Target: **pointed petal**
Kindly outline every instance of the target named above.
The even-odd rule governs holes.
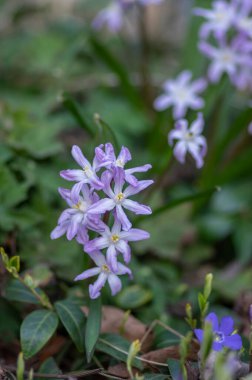
[[[118,268],[117,257],[117,252],[114,245],[112,245],[108,247],[106,255],[106,259],[109,266],[113,272],[117,272]]]
[[[102,214],[106,212],[106,211],[110,211],[114,208],[116,204],[115,204],[114,200],[113,200],[109,198],[104,198],[94,204],[90,206],[88,212],[91,214]]]
[[[100,268],[96,267],[94,268],[92,268],[87,270],[75,277],[74,281],[84,280],[85,279],[89,278],[93,276],[95,276],[100,273]]]
[[[104,255],[99,251],[93,251],[95,252],[88,253],[88,254],[93,261],[94,261],[97,266],[101,267],[101,266],[106,264],[106,261]]]
[[[128,264],[130,262],[131,258],[131,250],[128,244],[123,240],[119,240],[119,241],[116,245],[117,250],[121,253],[122,253],[125,263]]]
[[[72,148],[71,152],[74,159],[83,169],[86,166],[90,166],[90,164],[88,160],[86,159],[81,150],[77,145],[74,145]]]
[[[89,241],[86,243],[84,248],[87,253],[93,252],[94,251],[101,250],[109,246],[109,242],[107,237],[99,237]]]
[[[129,186],[125,189],[124,194],[126,198],[133,195],[137,194],[145,189],[154,183],[154,181],[152,180],[143,180],[138,182],[136,186]]]
[[[66,180],[71,181],[85,181],[86,179],[86,178],[83,171],[78,169],[76,170],[68,169],[60,172],[60,176]]]
[[[148,232],[141,229],[131,229],[128,231],[122,231],[120,235],[121,238],[128,241],[136,241],[148,239],[150,236],[150,234]]]
[[[152,211],[150,207],[145,205],[140,204],[137,202],[127,199],[123,202],[123,206],[127,209],[133,212],[137,215],[148,215],[152,213]]]
[[[99,297],[100,295],[100,290],[102,289],[106,282],[107,281],[108,275],[102,272],[101,272],[98,277],[94,284],[89,286],[89,291],[90,297],[91,299],[95,299]]]
[[[128,230],[130,229],[132,225],[124,211],[121,205],[116,205],[116,215],[118,219],[121,223],[124,230]]]
[[[173,103],[171,96],[166,94],[163,94],[156,98],[153,105],[156,110],[158,111],[162,111],[170,107]]]
[[[110,274],[108,277],[108,281],[111,291],[111,292],[113,296],[115,295],[121,290],[122,286],[121,281],[118,276],[117,276],[114,274]]]
[[[65,234],[67,230],[69,224],[68,223],[64,223],[59,225],[54,228],[50,235],[51,239],[53,239],[53,240],[58,238]]]

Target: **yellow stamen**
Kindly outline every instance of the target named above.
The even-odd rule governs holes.
[[[110,272],[109,267],[105,264],[103,265],[102,266],[102,271],[106,272]]]
[[[113,243],[114,243],[118,242],[120,238],[119,235],[114,234],[114,235],[111,236],[111,239]]]

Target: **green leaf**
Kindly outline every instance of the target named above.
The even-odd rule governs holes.
[[[102,310],[101,298],[99,297],[99,298],[94,300],[90,300],[89,311],[86,327],[85,336],[85,345],[86,349],[87,361],[90,362],[92,358],[95,347],[96,344],[100,333],[101,324]]]
[[[106,46],[99,41],[93,36],[90,40],[91,45],[95,53],[99,58],[102,61],[116,74],[121,83],[121,86],[127,98],[132,104],[135,107],[139,108],[143,108],[143,104],[141,100],[140,96],[131,83],[128,75],[128,71],[124,67],[120,61],[108,50]]]
[[[21,326],[20,334],[21,338],[21,342],[22,350],[26,359],[28,359],[33,356],[47,343],[54,333],[58,325],[58,317],[54,312],[46,310],[36,310],[27,316],[23,322]]]
[[[80,352],[83,352],[84,348],[84,339],[85,321],[85,317],[79,306],[69,300],[60,301],[55,303],[55,307],[58,315],[61,321],[64,326]]]
[[[13,279],[8,282],[5,288],[5,298],[12,301],[24,302],[25,303],[39,304],[39,302],[35,296],[27,289],[25,285],[21,284],[19,280],[15,280]],[[39,289],[35,289],[40,293],[42,293],[43,292]]]
[[[94,136],[94,130],[91,128],[82,115],[78,107],[78,106],[74,100],[69,94],[65,93],[63,93],[61,99],[64,106],[71,114],[77,122],[79,126],[83,128],[85,130],[92,136]]]
[[[108,141],[112,143],[115,147],[115,148],[119,150],[119,146],[116,135],[115,134],[112,128],[101,118],[99,114],[95,114],[94,117],[94,119],[98,127],[98,130],[99,134],[97,137],[98,142],[97,146],[100,143],[105,143]]]
[[[128,355],[128,352],[130,348],[130,342],[124,338],[118,335],[114,334],[102,334],[102,335],[99,339],[96,346],[97,350],[101,351],[118,360],[126,363]],[[139,369],[143,368],[142,364],[140,360],[135,358],[133,361],[133,366]]]
[[[168,365],[169,371],[173,380],[174,380],[178,379],[181,375],[180,362],[178,360],[172,359],[168,359],[167,363]]]
[[[139,285],[134,285],[124,288],[117,297],[116,300],[117,304],[124,309],[134,309],[144,305],[152,300],[153,296],[153,292],[144,288]]]
[[[38,372],[42,374],[60,374],[61,372],[61,370],[59,369],[57,364],[54,358],[50,357],[44,361],[40,367]],[[45,378],[41,377],[40,380],[48,380],[48,378]],[[50,380],[57,380],[57,378],[50,378]]]
[[[20,269],[20,257],[18,256],[14,256],[12,257],[11,258],[9,263],[10,265],[10,267],[13,267],[18,273]]]

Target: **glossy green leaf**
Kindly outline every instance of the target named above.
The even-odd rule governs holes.
[[[28,303],[37,304],[39,303],[37,299],[27,288],[27,287],[18,281],[13,279],[8,282],[5,288],[5,296],[8,300],[21,302]],[[42,293],[43,292],[38,289],[36,289],[37,291]]]
[[[86,353],[88,362],[90,362],[91,361],[96,344],[99,337],[101,325],[102,311],[102,309],[101,298],[99,298],[94,300],[90,300],[89,309],[89,313],[87,319],[85,335],[85,341]]]
[[[40,367],[38,371],[39,373],[43,374],[55,374],[57,375],[61,373],[61,372],[54,358],[50,357],[44,361]],[[48,378],[45,378],[41,377],[40,380],[48,380]],[[52,380],[56,380],[58,378],[49,378]]]
[[[125,288],[121,291],[116,300],[118,305],[119,306],[124,309],[134,309],[144,305],[151,301],[153,297],[153,293],[149,290],[144,288],[139,285],[134,285]]]
[[[22,350],[26,359],[28,359],[36,354],[47,343],[54,333],[58,325],[58,317],[54,312],[46,310],[36,310],[27,316],[22,323],[20,333]]]
[[[69,300],[62,301],[56,302],[55,307],[58,315],[62,323],[66,329],[71,338],[80,352],[83,352],[84,348],[85,321],[85,317],[79,306]]]

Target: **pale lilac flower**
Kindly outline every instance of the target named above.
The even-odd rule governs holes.
[[[204,106],[204,100],[197,95],[204,91],[207,85],[206,79],[201,78],[191,82],[192,74],[190,71],[184,71],[175,79],[166,81],[163,86],[165,93],[157,98],[154,103],[154,108],[160,111],[172,106],[173,106],[173,115],[175,119],[178,119],[185,116],[187,109],[190,108],[194,110],[198,110]]]
[[[109,30],[113,33],[115,33],[119,31],[122,27],[123,23],[123,7],[122,7],[120,2],[119,1],[115,1],[112,3],[107,7],[103,9],[99,12],[95,18],[92,23],[93,28],[96,29],[100,29],[104,26],[107,26]]]
[[[121,289],[122,286],[120,278],[118,276],[122,275],[127,274],[132,277],[131,270],[124,265],[118,262],[118,269],[116,272],[112,270],[110,266],[105,259],[101,252],[97,251],[98,252],[93,252],[89,254],[89,255],[95,263],[96,267],[86,270],[74,279],[76,281],[82,280],[98,275],[98,279],[94,283],[89,285],[89,293],[91,299],[95,299],[99,297],[101,293],[100,292],[103,287],[107,281],[110,287],[113,296],[117,294]]]
[[[201,168],[204,163],[203,159],[206,153],[207,149],[207,145],[205,137],[201,135],[204,125],[204,121],[203,117],[201,113],[199,113],[197,118],[189,128],[188,125],[188,121],[184,119],[178,120],[175,125],[175,129],[171,130],[168,136],[168,141],[170,145],[173,145],[174,140],[178,140],[175,145],[173,152],[178,161],[183,164],[185,162],[186,152],[190,153],[196,162],[196,167]]]
[[[237,13],[236,11],[236,16],[234,20],[235,25],[240,32],[244,33],[251,38],[252,38],[252,4],[251,0],[245,0],[238,2],[239,6]]]
[[[103,227],[99,218],[93,214],[89,214],[89,208],[93,203],[98,201],[99,197],[94,193],[90,191],[87,185],[83,185],[81,190],[82,196],[80,196],[78,201],[76,204],[72,199],[71,192],[69,189],[59,188],[59,193],[69,206],[69,208],[63,211],[59,219],[58,220],[58,224],[55,229],[51,233],[51,238],[56,239],[60,237],[66,233],[67,240],[71,240],[75,237],[80,244],[85,244],[88,240],[88,236],[87,229],[91,229],[95,231],[101,230]]]
[[[204,41],[199,42],[199,48],[201,51],[203,53],[212,60],[209,67],[208,74],[210,80],[215,83],[219,81],[221,77],[224,73],[228,74],[231,80],[237,75],[239,68],[243,69],[244,65],[252,67],[251,58],[248,53],[244,50],[244,46],[241,46],[243,42],[238,38],[233,39],[232,44],[227,45],[224,40],[220,41],[219,47],[215,47],[211,45]]]
[[[146,180],[138,181],[138,184],[135,186],[129,186],[123,190],[125,182],[123,169],[119,167],[115,169],[114,182],[114,190],[111,189],[111,185],[112,177],[110,173],[106,171],[103,173],[102,178],[104,185],[103,191],[109,197],[101,200],[94,204],[90,207],[89,212],[95,214],[102,214],[108,211],[111,211],[115,209],[116,217],[120,221],[122,225],[124,230],[129,230],[132,225],[128,218],[123,209],[124,208],[133,212],[138,215],[143,214],[148,215],[152,213],[151,208],[145,205],[140,204],[127,198],[138,193],[146,188],[154,182],[151,180]]]
[[[128,264],[131,258],[131,248],[127,242],[144,240],[149,238],[149,233],[145,231],[140,229],[136,229],[132,228],[127,231],[122,231],[121,224],[116,218],[114,224],[111,231],[108,226],[104,224],[104,232],[100,232],[101,237],[99,237],[89,241],[85,244],[84,251],[89,253],[98,250],[107,249],[106,256],[107,262],[113,271],[117,272],[118,266],[117,257],[118,253],[122,253],[125,263]]]
[[[95,189],[99,190],[103,188],[103,183],[99,179],[96,173],[97,167],[95,159],[92,166],[87,159],[86,159],[81,150],[78,146],[74,145],[71,152],[73,157],[77,163],[81,166],[82,170],[77,169],[75,170],[64,170],[60,172],[61,177],[69,181],[74,181],[78,182],[72,187],[71,196],[74,203],[78,202],[79,195],[83,185],[86,183],[91,185]]]
[[[235,18],[236,14],[234,5],[225,1],[219,0],[213,2],[213,6],[212,9],[194,8],[194,15],[205,17],[207,21],[203,23],[200,30],[200,34],[201,38],[207,38],[212,31],[218,38],[222,36],[231,28]]]
[[[240,350],[242,347],[242,341],[240,335],[234,333],[234,322],[232,318],[228,316],[222,318],[219,325],[218,319],[216,314],[212,312],[212,313],[208,314],[206,318],[205,317],[205,322],[211,323],[213,331],[213,345],[212,347],[214,351],[221,351],[225,347],[229,348],[232,350]],[[194,332],[196,336],[200,343],[202,343],[204,336],[204,330],[200,329],[195,329]]]
[[[149,164],[143,165],[143,166],[126,169],[124,167],[127,163],[127,162],[131,160],[131,155],[127,147],[122,147],[118,157],[116,157],[112,143],[108,143],[104,146],[103,144],[95,149],[96,159],[99,167],[104,167],[107,169],[112,170],[118,167],[125,169],[124,170],[125,181],[133,186],[137,186],[138,182],[137,178],[132,173],[141,172],[146,172],[153,167]]]

